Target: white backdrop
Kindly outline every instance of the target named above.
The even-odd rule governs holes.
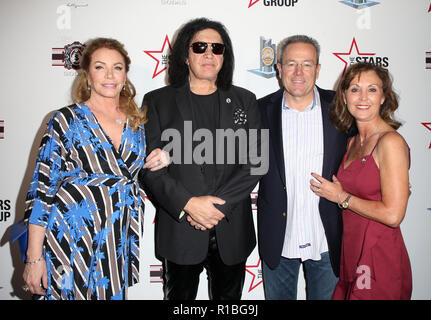
[[[278,89],[276,77],[265,77],[249,71],[260,67],[260,37],[270,39],[276,44],[284,37],[295,34],[306,34],[318,39],[322,48],[321,59],[322,67],[317,84],[324,88],[333,88],[336,80],[347,64],[361,60],[382,63],[394,76],[394,86],[400,97],[400,108],[396,115],[404,124],[399,131],[410,145],[412,158],[410,174],[412,192],[402,230],[412,263],[413,281],[413,299],[431,299],[431,278],[429,272],[431,257],[429,246],[431,242],[431,179],[429,167],[431,156],[431,61],[426,65],[427,52],[431,52],[431,0],[380,0],[377,4],[368,0],[365,8],[357,8],[337,0],[129,0],[122,1],[106,0],[18,0],[12,1],[0,0],[1,66],[2,64],[0,115],[0,299],[18,299],[29,298],[20,290],[22,267],[16,244],[10,245],[7,240],[10,226],[23,216],[23,203],[30,179],[38,146],[50,112],[70,103],[70,89],[76,71],[56,65],[64,47],[76,41],[83,43],[90,38],[103,36],[116,38],[125,44],[132,60],[129,76],[138,91],[136,100],[139,105],[145,93],[165,85],[165,56],[172,38],[179,27],[189,19],[203,16],[220,21],[228,28],[234,47],[236,62],[233,82],[252,91],[260,98]],[[161,299],[160,263],[154,256],[153,229],[154,209],[148,200],[146,204],[144,237],[141,241],[141,282],[129,290],[130,299]],[[243,299],[263,299],[262,275],[258,254],[256,249],[248,259]],[[207,300],[206,276],[203,272],[198,298]],[[301,276],[299,283],[299,299],[305,299],[304,281]]]

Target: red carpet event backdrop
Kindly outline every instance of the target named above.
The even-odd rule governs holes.
[[[0,1],[1,58],[2,62],[0,124],[0,232],[1,236],[0,257],[0,300],[29,298],[21,291],[23,266],[17,244],[7,242],[10,226],[23,217],[25,195],[28,189],[40,140],[51,111],[71,103],[70,89],[78,68],[83,43],[94,37],[112,37],[124,43],[132,61],[129,76],[137,90],[136,102],[140,105],[144,94],[149,91],[164,86],[166,82],[167,54],[179,27],[191,18],[206,17],[223,22],[229,31],[233,44],[236,61],[234,75],[234,84],[251,90],[259,98],[277,90],[279,86],[274,70],[277,43],[285,37],[295,34],[306,34],[318,40],[322,48],[321,59],[322,68],[317,83],[322,88],[333,89],[337,79],[350,64],[365,61],[381,65],[389,70],[394,78],[394,86],[400,97],[400,107],[395,116],[404,124],[399,130],[409,144],[411,153],[410,181],[412,189],[405,219],[401,226],[412,264],[413,280],[413,299],[431,299],[431,276],[429,270],[431,259],[431,122],[431,0],[382,0],[376,1],[300,0],[84,0]],[[144,230],[141,242],[141,282],[128,290],[130,299],[163,299],[161,262],[154,256],[154,207],[146,200]],[[243,299],[264,299],[261,264],[256,248],[247,261],[246,274]],[[202,280],[197,299],[208,299],[206,281]],[[305,283],[301,276],[298,291],[298,299],[305,299]],[[256,192],[253,192],[253,204],[255,209]],[[207,279],[203,272],[201,279]]]

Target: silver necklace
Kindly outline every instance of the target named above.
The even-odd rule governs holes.
[[[362,147],[363,147],[370,137],[377,133],[377,131],[379,124],[376,125],[376,126],[370,134],[362,141],[360,139],[360,134],[357,135],[360,143],[360,147],[357,151],[356,153],[359,155],[362,151]],[[361,160],[363,164],[364,163],[366,162],[366,159],[364,155]]]
[[[121,120],[123,119],[117,118],[112,118],[111,116],[111,119],[115,121],[118,125],[122,125],[125,121]],[[93,106],[94,109],[94,105],[91,103]],[[89,104],[88,102],[87,105]]]

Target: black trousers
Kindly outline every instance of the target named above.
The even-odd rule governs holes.
[[[224,264],[219,255],[215,232],[211,230],[207,257],[202,263],[195,265],[179,265],[165,259],[163,262],[163,276],[164,282],[163,287],[165,300],[194,300],[197,294],[199,283],[200,275],[204,267],[207,271],[209,296],[210,300],[240,300],[241,298],[245,276],[245,262],[230,266]]]

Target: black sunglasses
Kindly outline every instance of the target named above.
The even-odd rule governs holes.
[[[224,53],[225,48],[224,44],[220,43],[215,43],[199,42],[195,42],[191,45],[192,51],[196,54],[203,54],[207,49],[209,44],[211,44],[211,49],[214,55],[220,55]]]

